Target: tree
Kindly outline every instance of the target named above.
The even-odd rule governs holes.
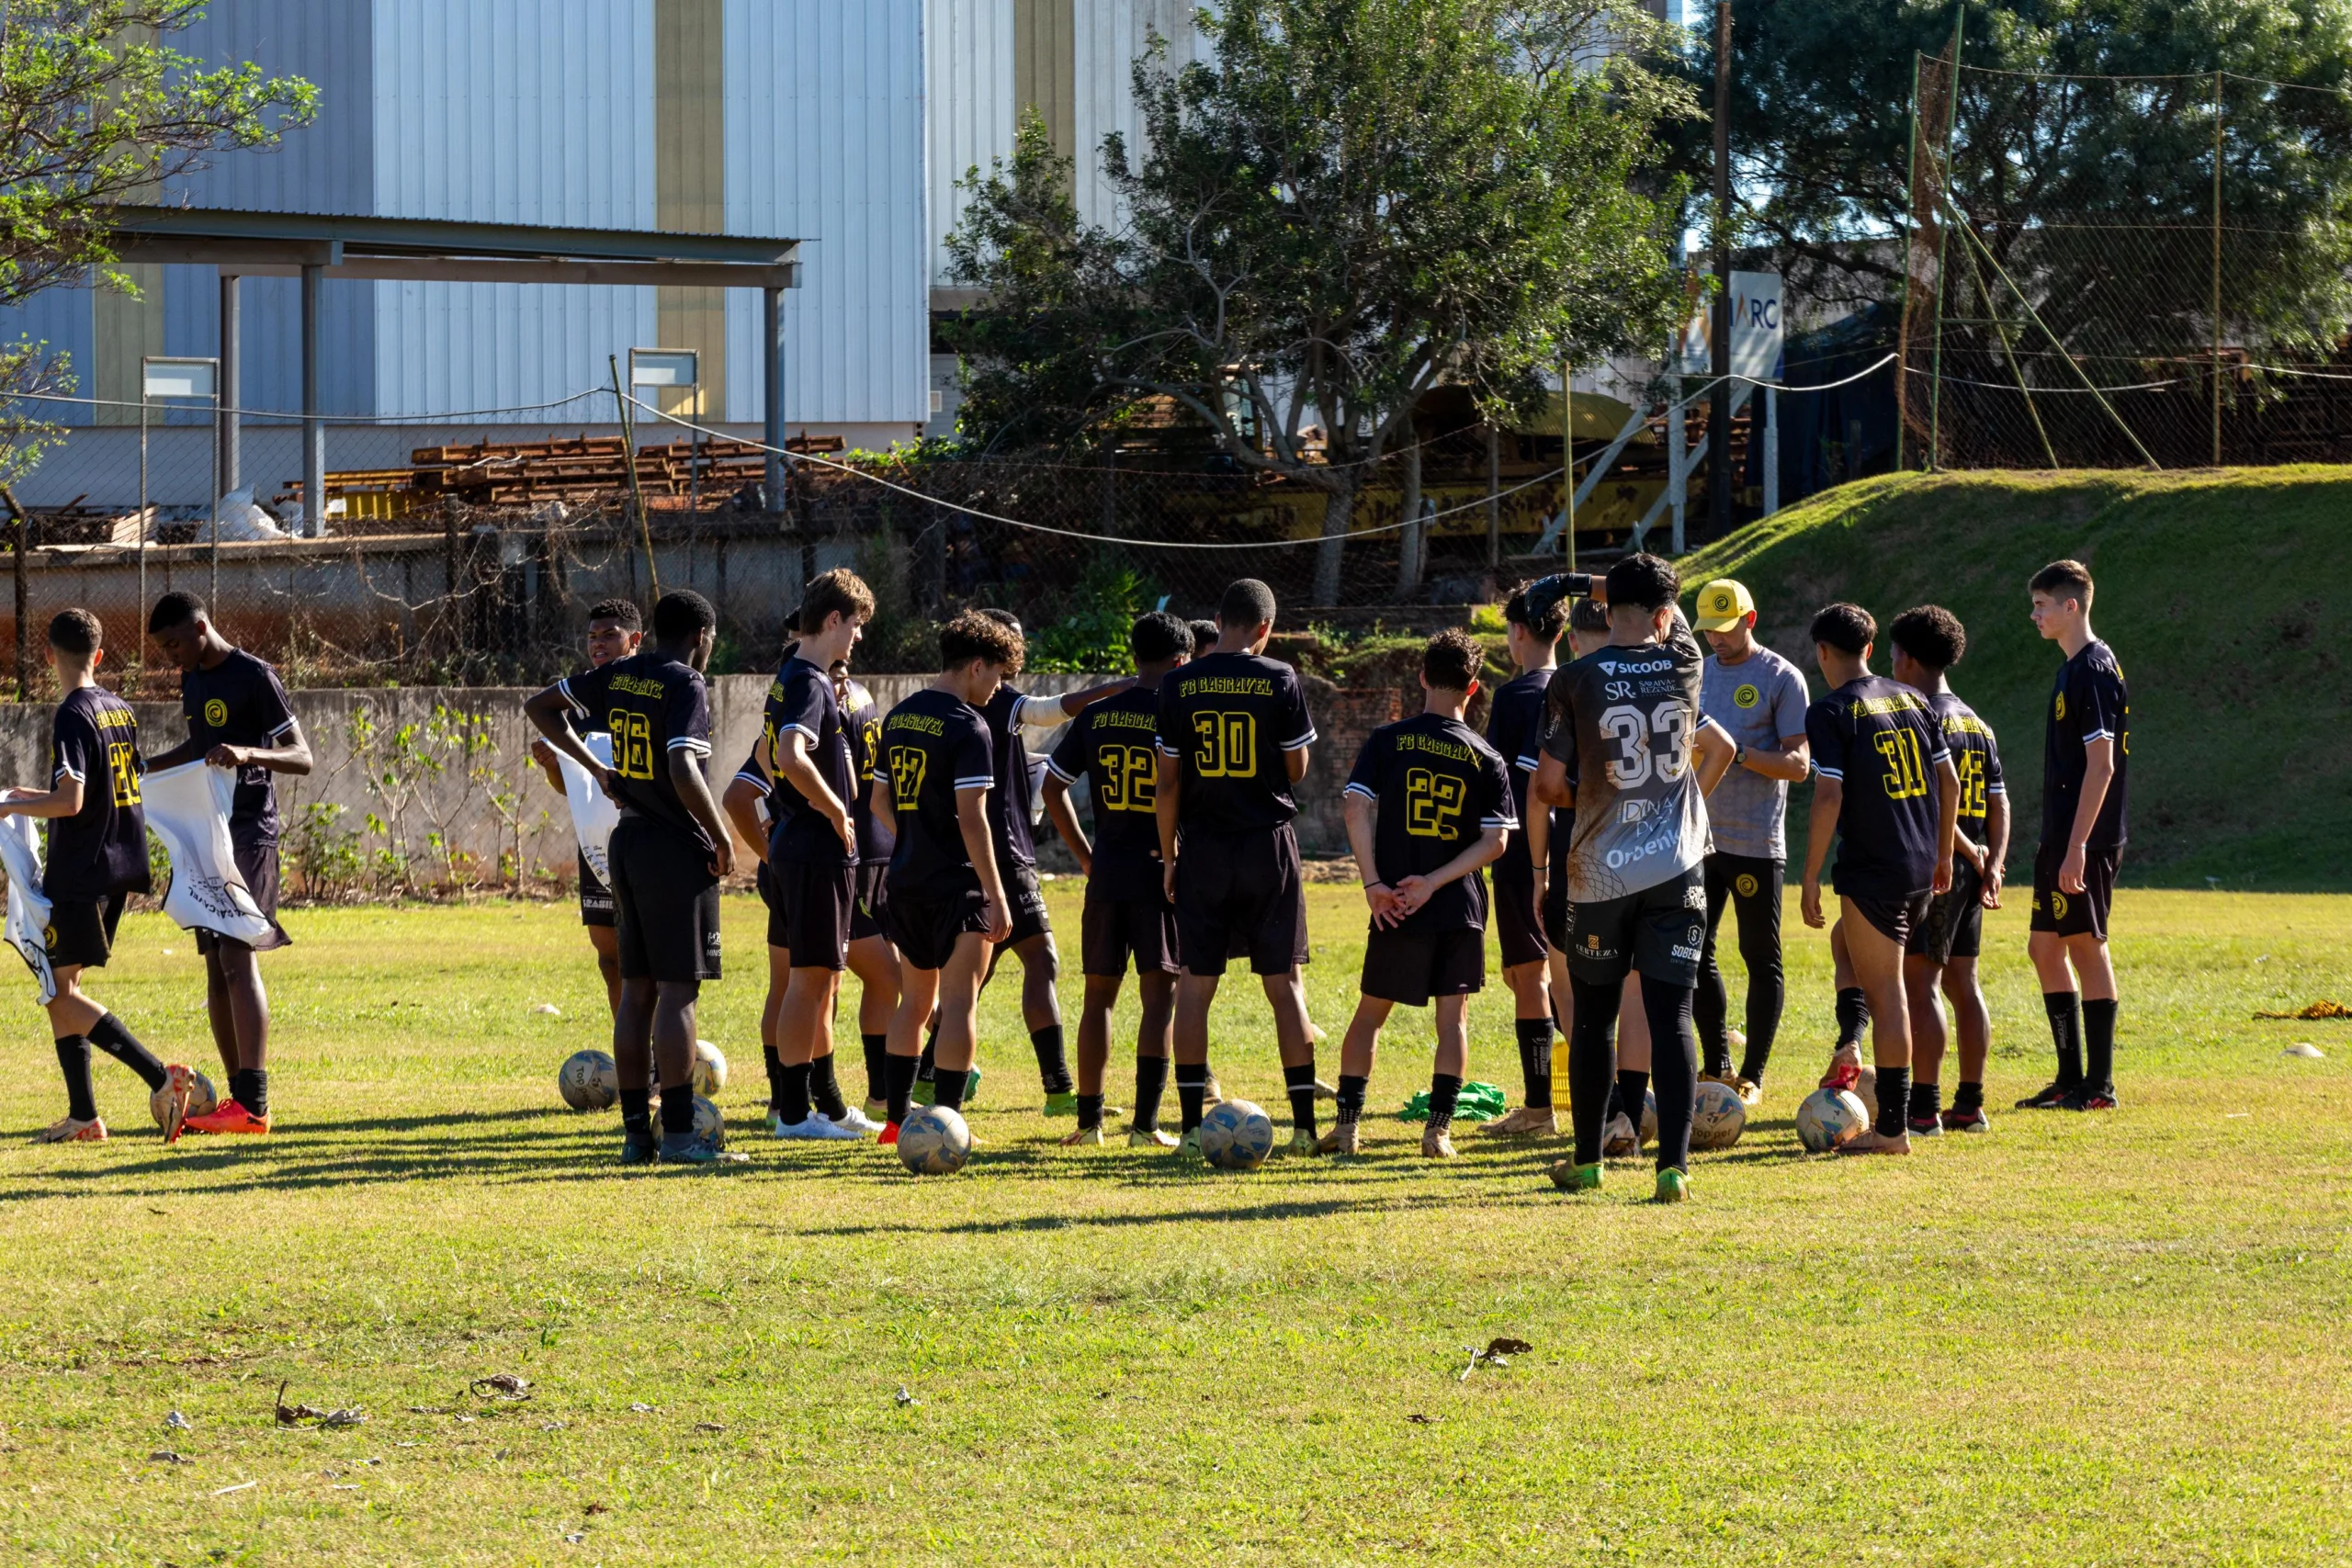
[[[211,69],[164,42],[203,17],[203,0],[0,0],[0,306],[12,306],[46,286],[84,281],[134,293],[111,245],[113,210],[123,204],[153,200],[165,183],[219,151],[274,145],[285,130],[309,123],[316,110],[317,90],[300,78],[267,76],[252,63]],[[0,398],[54,390],[67,383],[63,360],[22,341],[0,350]],[[39,452],[46,424],[9,402],[0,438],[0,479],[11,478]]]
[[[1204,23],[1214,58],[1171,67],[1157,50],[1135,65],[1141,145],[1106,138],[1102,164],[1128,217],[1116,232],[1081,223],[1042,126],[1024,125],[1011,164],[967,180],[976,197],[951,243],[955,273],[984,298],[948,334],[972,368],[965,426],[973,440],[1043,439],[1091,428],[1142,399],[1167,399],[1189,413],[1240,467],[1311,486],[1326,497],[1315,596],[1333,603],[1357,493],[1426,390],[1445,380],[1468,386],[1491,418],[1528,409],[1560,360],[1659,344],[1681,309],[1668,243],[1679,193],[1670,182],[1642,188],[1660,121],[1689,112],[1689,95],[1645,64],[1666,36],[1634,0],[1231,0]]]

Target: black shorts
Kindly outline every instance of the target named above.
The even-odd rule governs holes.
[[[232,856],[235,866],[261,913],[269,919],[273,931],[268,940],[250,945],[254,951],[267,951],[289,944],[291,940],[276,919],[280,890],[279,850],[276,842],[235,844],[232,837]],[[193,932],[198,952],[210,953],[222,946],[243,947],[249,945],[202,929]]]
[[[884,919],[888,900],[886,880],[888,864],[887,858],[860,863],[855,874],[854,893],[848,931],[848,940],[852,942],[886,935]]]
[[[1300,858],[1293,828],[1287,825],[1236,834],[1187,829],[1177,865],[1175,909],[1182,969],[1198,976],[1223,976],[1230,957],[1248,956],[1252,971],[1260,976],[1285,974],[1307,961],[1308,953]]]
[[[666,824],[639,816],[624,816],[611,835],[609,859],[614,879],[619,972],[626,978],[649,978],[662,982],[688,982],[720,978],[719,884],[708,868],[709,854],[697,839]]]
[[[1125,974],[1131,956],[1137,974],[1175,974],[1180,968],[1174,909],[1164,899],[1122,900],[1094,897],[1091,891],[1083,906],[1081,931],[1081,972],[1086,976],[1117,978]]]
[[[1693,866],[1678,875],[1632,894],[1603,901],[1574,904],[1568,910],[1566,948],[1569,967],[1576,979],[1597,985],[1620,985],[1630,969],[1673,986],[1695,987],[1705,937],[1706,903],[1702,866]]]
[[[51,967],[103,967],[107,961],[128,895],[115,892],[94,899],[61,899],[52,903],[50,922],[45,933],[47,955]]]
[[[1011,909],[1012,929],[1001,946],[1013,946],[1051,931],[1039,877],[1034,865],[1014,863],[1002,867],[1003,890]]]
[[[1360,987],[1363,995],[1416,1008],[1428,1005],[1433,997],[1474,994],[1483,988],[1485,967],[1485,932],[1478,930],[1413,931],[1374,928],[1369,931]]]
[[[1954,857],[1952,886],[1946,894],[1933,896],[1924,917],[1913,930],[1905,952],[1922,957],[1940,968],[1954,958],[1974,958],[1980,955],[1984,908],[1981,901],[1983,876],[1965,857]]]
[[[616,908],[611,892],[596,875],[583,851],[578,853],[578,891],[581,923],[584,926],[611,928],[616,922]]]
[[[839,972],[845,969],[856,874],[854,868],[779,859],[766,865],[770,890],[767,940],[770,947],[787,950],[794,968],[822,968]]]
[[[1543,961],[1549,950],[1543,913],[1539,908],[1532,879],[1516,884],[1495,878],[1490,906],[1499,945],[1501,965],[1506,969]]]
[[[985,897],[978,887],[943,897],[898,889],[891,890],[885,909],[886,932],[906,964],[921,970],[934,971],[944,968],[962,934],[968,932],[985,933],[988,928],[984,910]]]
[[[1908,949],[1914,932],[1924,924],[1934,897],[1930,891],[1894,895],[1849,892],[1838,888],[1838,897],[1851,906],[1871,927],[1899,947]]]
[[[2090,935],[2105,942],[2114,887],[2123,847],[2088,850],[2086,858],[2084,888],[2081,894],[2068,895],[2058,887],[2058,873],[2064,858],[2064,847],[2045,844],[2037,849],[2030,931],[2053,932],[2062,936]]]
[[[1566,954],[1571,950],[1573,932],[1573,909],[1568,897],[1565,874],[1556,873],[1548,879],[1542,907],[1543,930],[1549,950]]]

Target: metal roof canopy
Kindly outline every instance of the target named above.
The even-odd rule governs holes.
[[[219,270],[220,292],[220,398],[231,410],[240,403],[238,279],[242,276],[300,277],[305,531],[323,536],[323,425],[319,417],[318,284],[326,277],[399,281],[756,288],[763,295],[766,486],[770,508],[782,511],[785,479],[783,288],[799,287],[798,241],[780,238],[607,230],[345,215],[125,206],[114,212],[120,258],[127,264],[212,265]],[[239,421],[221,420],[220,481],[225,493],[242,486]]]

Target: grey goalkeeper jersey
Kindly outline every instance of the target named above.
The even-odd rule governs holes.
[[[1710,849],[1707,808],[1691,765],[1693,746],[1702,724],[1702,649],[1678,608],[1665,642],[1604,648],[1555,671],[1547,691],[1545,751],[1564,763],[1577,795],[1566,866],[1568,897],[1574,903],[1598,903],[1639,892],[1698,866]]]

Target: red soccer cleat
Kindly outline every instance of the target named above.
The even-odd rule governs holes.
[[[257,1116],[232,1099],[209,1112],[187,1118],[185,1124],[186,1130],[198,1133],[226,1134],[265,1135],[273,1130],[267,1115]]]
[[[894,1146],[899,1143],[900,1128],[897,1121],[890,1121],[886,1123],[877,1142],[882,1146]]]

